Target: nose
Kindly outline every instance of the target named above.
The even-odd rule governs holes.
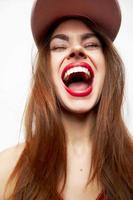
[[[71,51],[68,56],[68,59],[76,58],[77,59],[86,59],[87,57],[86,53],[84,51],[81,47],[74,47]]]

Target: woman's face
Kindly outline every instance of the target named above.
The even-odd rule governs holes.
[[[105,60],[100,41],[95,35],[93,31],[85,25],[82,21],[78,20],[71,19],[61,23],[55,30],[51,36],[50,45],[50,64],[53,83],[55,88],[56,94],[62,106],[66,109],[72,112],[77,113],[85,113],[91,110],[95,106],[98,101],[100,97],[103,86],[105,75]]]

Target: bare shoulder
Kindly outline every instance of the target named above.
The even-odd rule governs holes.
[[[7,149],[1,152],[0,153],[0,199],[3,199],[3,196],[6,184],[13,170],[16,165],[17,161],[18,161],[21,154],[24,148],[25,144],[23,143],[24,144],[20,144]]]

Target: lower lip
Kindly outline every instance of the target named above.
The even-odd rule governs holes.
[[[84,97],[90,95],[92,91],[93,90],[92,85],[87,88],[86,90],[82,91],[74,91],[67,87],[66,86],[65,84],[64,86],[65,88],[68,93],[73,96],[78,97]]]

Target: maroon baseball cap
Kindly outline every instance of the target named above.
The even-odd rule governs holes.
[[[80,16],[88,18],[90,20],[99,26],[109,38],[110,38],[113,42],[116,37],[120,27],[121,21],[121,12],[120,7],[117,0],[36,0],[34,3],[32,10],[31,19],[31,27],[33,35],[33,37],[37,45],[39,44],[52,24],[59,19],[63,17],[74,16]]]

